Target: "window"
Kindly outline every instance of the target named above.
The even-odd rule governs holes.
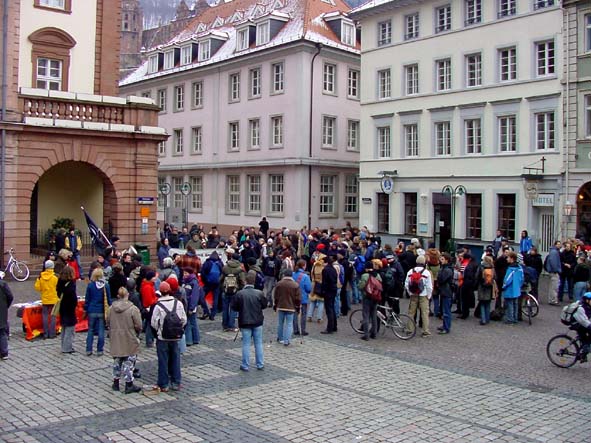
[[[480,53],[466,56],[466,86],[469,87],[482,86],[482,57]]]
[[[414,64],[410,65],[404,67],[405,73],[406,94],[408,95],[419,94],[419,78],[418,65]]]
[[[436,8],[435,12],[436,16],[436,22],[435,32],[438,33],[450,30],[451,28],[451,5],[449,4]]]
[[[173,131],[174,149],[174,155],[182,155],[183,151],[183,129],[176,129]]]
[[[192,63],[192,45],[189,45],[181,47],[181,65],[187,65]]]
[[[254,68],[249,71],[250,87],[250,98],[257,98],[261,96],[261,68]]]
[[[203,106],[203,81],[199,81],[197,82],[192,83],[192,107],[195,108],[199,108]]]
[[[183,208],[183,195],[181,191],[183,186],[183,177],[173,177],[172,189],[173,201],[173,208]]]
[[[272,147],[283,147],[283,116],[275,116],[271,118],[272,140]]]
[[[65,12],[71,12],[71,0],[35,0],[34,6],[39,7],[39,6],[49,8],[61,10]]]
[[[473,239],[481,239],[482,225],[482,194],[466,194],[466,237]]]
[[[149,57],[148,66],[148,73],[154,73],[158,71],[158,55],[152,55]]]
[[[360,122],[356,120],[348,120],[347,129],[347,150],[354,151],[359,151],[360,147],[359,142],[359,135]]]
[[[191,147],[192,145],[191,153],[194,154],[201,154],[202,152],[202,128],[203,127],[199,126],[197,127],[193,127],[191,133]]]
[[[356,40],[356,32],[354,24],[348,23],[343,21],[341,29],[341,42],[346,45],[351,46],[355,46]]]
[[[60,60],[56,60],[45,58],[37,58],[37,64],[36,87],[40,89],[53,90],[58,91],[62,89],[62,63]]]
[[[284,176],[280,174],[274,174],[269,176],[270,182],[270,213],[277,214],[282,214],[284,210]]]
[[[451,125],[448,121],[446,122],[439,122],[435,123],[435,136],[436,154],[439,156],[444,156],[451,155]]]
[[[240,176],[231,175],[227,177],[227,205],[226,212],[233,214],[240,214]]]
[[[516,0],[498,0],[498,18],[501,18],[514,15],[516,14]]]
[[[260,175],[247,175],[248,187],[248,213],[260,213],[261,209],[261,179]]]
[[[283,62],[279,62],[281,63],[276,63],[272,65],[272,93],[276,94],[284,92],[284,66]]]
[[[264,22],[257,25],[256,34],[256,44],[257,46],[262,45],[268,43],[270,38],[269,25],[269,21]]]
[[[554,0],[534,0],[534,10],[540,9],[552,6],[556,3],[555,2]]]
[[[418,124],[409,124],[404,126],[404,140],[406,151],[406,157],[418,157],[419,153],[418,127]]]
[[[385,99],[390,98],[391,94],[391,73],[390,69],[378,70],[378,99]]]
[[[585,51],[591,51],[591,14],[587,14],[584,16],[585,36]]]
[[[158,100],[158,104],[161,110],[161,112],[166,112],[167,108],[167,90],[165,89],[161,89],[157,91]]]
[[[165,156],[166,154],[166,141],[162,141],[158,143],[158,152],[159,156]]]
[[[191,204],[190,208],[194,211],[202,211],[203,207],[203,178],[200,176],[192,176],[188,178],[191,186]]]
[[[165,202],[168,196],[162,193],[162,189],[164,186],[166,182],[164,177],[158,177],[158,199],[157,206],[159,211],[165,207]]]
[[[465,24],[466,26],[478,23],[481,23],[482,19],[482,4],[481,0],[465,0],[465,15],[466,13]]]
[[[408,40],[419,37],[419,12],[404,17],[404,40]]]
[[[151,91],[145,91],[141,93],[141,97],[146,98],[151,98]]]
[[[200,42],[199,43],[199,48],[198,61],[205,61],[209,59],[210,57],[210,41],[208,38],[208,40]]]
[[[184,85],[179,85],[174,88],[175,93],[174,98],[175,96],[175,111],[183,111],[184,107]]]
[[[348,98],[359,99],[359,89],[360,73],[358,70],[350,69],[348,71],[348,83],[347,94]]]
[[[391,43],[392,31],[392,26],[391,19],[383,22],[378,23],[378,46],[387,45]]]
[[[352,174],[350,175],[346,175],[345,180],[345,189],[344,214],[358,214],[358,183],[359,185],[358,175]]]
[[[451,59],[444,59],[436,62],[437,76],[437,91],[443,91],[450,90],[452,85],[451,84]]]
[[[237,46],[236,51],[241,51],[249,48],[249,29],[248,27],[246,28],[238,31],[237,34]]]
[[[325,63],[323,70],[323,90],[325,93],[336,94],[335,84],[336,70],[336,65]]]
[[[554,112],[544,112],[535,114],[536,136],[535,143],[536,141],[536,149],[538,150],[555,149],[555,116]]]
[[[506,48],[499,50],[499,58],[500,78],[500,82],[507,81],[517,80],[516,69],[516,50],[515,46],[510,48]]]
[[[586,129],[585,133],[586,137],[591,137],[591,95],[585,95],[584,100],[585,112],[586,126],[585,124]]]
[[[386,126],[377,128],[378,140],[378,158],[391,158],[391,133],[390,126]]]
[[[252,149],[260,149],[260,119],[250,119],[249,122],[249,147]]]
[[[480,154],[482,150],[482,132],[481,119],[469,119],[465,120],[465,138],[466,154]]]
[[[517,139],[516,132],[516,115],[509,115],[509,116],[498,117],[499,145],[499,150],[502,152],[516,152],[516,143]]]
[[[555,56],[554,41],[548,41],[546,42],[536,43],[536,57],[537,75],[542,76],[551,75],[555,73]]]
[[[229,149],[232,150],[239,150],[240,146],[239,133],[239,122],[230,122],[229,125]]]
[[[235,73],[230,75],[229,80],[230,85],[229,86],[230,93],[229,100],[231,102],[236,102],[240,100],[240,73]]]
[[[417,193],[404,193],[404,206],[405,234],[416,234],[417,228]]]
[[[336,187],[337,176],[333,175],[320,175],[320,215],[336,215],[335,201]]]
[[[516,194],[498,194],[498,218],[497,229],[501,230],[510,241],[514,238],[515,230],[516,199]]]
[[[331,148],[335,147],[335,138],[336,122],[336,118],[328,116],[323,116],[322,123],[322,148]]]
[[[173,68],[175,64],[174,61],[174,50],[169,50],[164,53],[164,69],[169,69]]]

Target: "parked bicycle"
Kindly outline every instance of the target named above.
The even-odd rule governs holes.
[[[527,317],[529,325],[533,324],[532,323],[532,319],[538,315],[539,311],[539,303],[535,297],[531,293],[526,293],[522,298],[521,305],[521,309],[522,315]]]
[[[567,334],[560,334],[551,338],[548,343],[546,350],[549,360],[555,365],[562,368],[568,368],[574,365],[579,360],[582,364],[588,360],[582,358],[581,350],[583,346],[582,340],[578,334],[574,337]],[[572,327],[569,327],[570,330],[576,330]]]
[[[397,338],[404,340],[408,340],[412,338],[416,335],[416,326],[414,320],[406,314],[396,314],[391,307],[383,305],[378,305],[377,315],[378,319],[378,332],[383,336],[385,333],[386,329],[390,329]],[[354,331],[360,334],[363,334],[363,309],[357,309],[352,311],[349,317],[350,324]]]
[[[30,272],[28,267],[23,261],[19,261],[15,256],[15,252],[14,248],[10,248],[9,251],[6,251],[5,254],[9,254],[9,258],[4,272],[7,273],[9,272],[15,280],[20,281],[24,281],[28,279]]]

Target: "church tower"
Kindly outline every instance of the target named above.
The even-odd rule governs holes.
[[[143,25],[143,14],[139,0],[122,0],[121,15],[120,73],[120,78],[124,78],[129,73],[136,69],[141,63],[140,53],[141,49]]]

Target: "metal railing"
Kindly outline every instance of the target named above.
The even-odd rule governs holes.
[[[31,232],[31,236],[30,240],[31,246],[31,251],[43,252],[54,251],[55,249],[55,237],[48,229],[39,229]],[[92,239],[89,233],[84,231],[80,233],[82,245],[81,255],[86,256],[94,255],[95,253],[92,244]],[[110,233],[105,232],[106,237],[110,237]]]

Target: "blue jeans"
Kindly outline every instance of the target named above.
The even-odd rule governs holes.
[[[441,305],[440,299],[440,295],[437,293],[432,296],[433,304],[433,312],[435,316],[438,316],[440,311],[440,303]]]
[[[441,297],[442,315],[443,323],[442,327],[444,331],[450,332],[452,320],[452,313],[451,309],[452,305],[453,297]]]
[[[353,280],[351,284],[352,292],[352,303],[355,304],[359,303],[361,300],[361,296],[359,292],[358,286],[359,282],[359,278],[357,275]]]
[[[144,322],[145,340],[145,344],[147,348],[151,348],[153,346],[154,342],[154,338],[155,338],[151,327],[149,319],[145,319]]]
[[[204,317],[205,316],[210,317],[211,315],[210,310],[205,299],[206,293],[205,291],[202,291],[199,298],[198,303],[198,305],[202,307]]]
[[[299,335],[305,333],[306,326],[307,304],[302,303],[301,306],[299,316],[294,313],[293,324],[294,335]],[[299,323],[297,322],[299,317]]]
[[[269,276],[265,276],[265,279],[263,292],[267,300],[269,306],[273,306],[273,291],[276,284],[276,278],[274,277]]]
[[[92,352],[95,331],[98,335],[97,352],[103,352],[104,345],[105,339],[105,330],[104,313],[88,313],[88,330],[86,342],[86,353]]]
[[[505,300],[506,305],[505,320],[506,323],[517,323],[518,308],[518,304],[519,298],[510,298]]]
[[[574,293],[575,301],[581,301],[582,297],[586,291],[587,289],[587,282],[583,281],[582,282],[578,282],[574,284]]]
[[[46,338],[56,338],[56,317],[51,316],[51,312],[54,306],[55,305],[42,304],[42,316],[44,336]]]
[[[158,370],[157,385],[161,388],[167,388],[170,382],[172,385],[179,386],[181,382],[180,353],[178,341],[171,341],[157,340],[156,344],[158,360]]]
[[[231,329],[235,328],[235,320],[237,316],[237,313],[231,309],[231,304],[233,299],[233,295],[226,295],[224,292],[223,297],[223,308],[222,325],[224,329]]]
[[[8,329],[6,328],[0,328],[0,357],[4,357],[8,356]]]
[[[253,328],[241,328],[242,338],[242,362],[240,367],[248,371],[250,363],[250,356],[251,336],[254,341],[256,367],[260,369],[264,367],[263,346],[263,325]]]
[[[479,301],[480,305],[480,324],[486,324],[490,322],[490,310],[491,302],[492,301],[489,300],[485,301]]]
[[[337,293],[335,299],[334,307],[336,316],[339,317],[340,315],[341,302],[340,297],[340,293],[342,289],[343,288],[337,288]]]
[[[293,329],[293,324],[294,312],[291,312],[278,310],[277,313],[278,317],[277,336],[278,341],[282,341],[288,345],[292,335]]]
[[[200,333],[196,313],[187,313],[187,326],[185,332],[186,345],[190,346],[194,344],[199,344],[200,340]]]
[[[307,315],[308,319],[312,319],[315,307],[316,307],[316,319],[321,322],[323,315],[324,302],[322,299],[318,299],[314,301],[310,300],[308,304],[308,310]]]
[[[180,340],[179,341],[179,350],[181,354],[184,354],[187,348],[186,341],[186,334],[183,334]]]

